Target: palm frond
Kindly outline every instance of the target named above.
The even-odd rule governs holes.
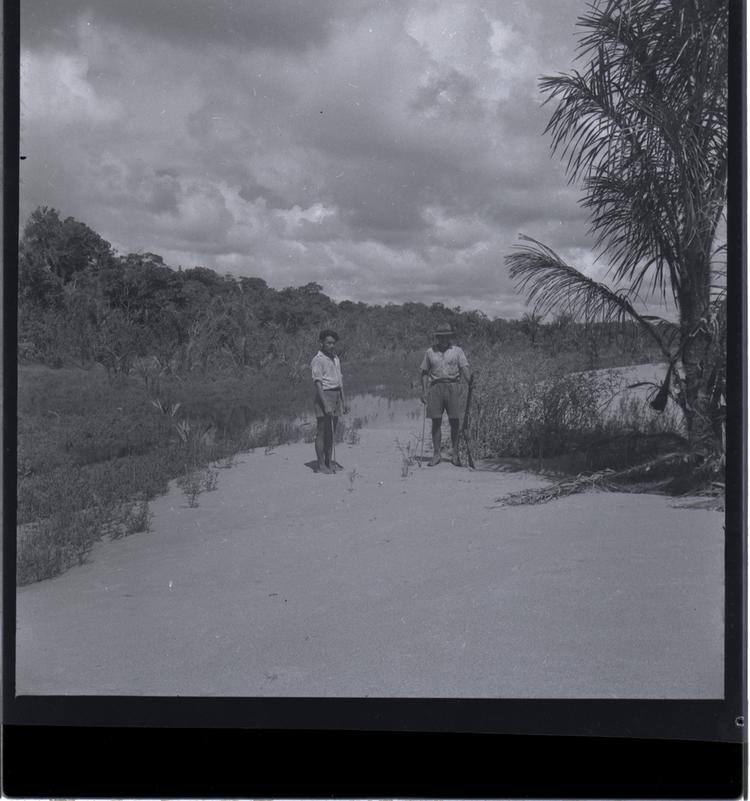
[[[515,282],[517,290],[525,294],[528,302],[533,305],[534,313],[544,315],[556,310],[565,312],[584,322],[621,322],[627,319],[635,320],[659,346],[663,354],[670,362],[673,358],[670,349],[671,340],[675,333],[675,326],[668,321],[654,316],[646,317],[638,313],[631,303],[628,292],[614,290],[606,285],[596,281],[565,262],[551,249],[542,243],[528,236],[519,235],[524,244],[515,246],[515,252],[505,257],[511,279]]]
[[[583,205],[592,210],[591,227],[599,248],[606,252],[616,280],[631,280],[636,290],[648,279],[652,290],[669,288],[678,295],[688,259],[686,252],[709,254],[726,197],[727,107],[727,2],[718,0],[593,0],[587,13],[577,20],[584,32],[579,41],[579,57],[588,59],[587,69],[541,79],[540,87],[548,102],[557,102],[545,132],[551,134],[551,150],[563,158],[570,181],[584,184]]]

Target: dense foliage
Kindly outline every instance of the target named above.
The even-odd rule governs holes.
[[[431,342],[431,332],[439,322],[452,322],[463,344],[541,347],[553,355],[569,349],[581,353],[588,367],[649,359],[652,350],[636,326],[599,324],[585,327],[563,314],[546,324],[531,314],[520,320],[490,319],[480,311],[465,311],[440,304],[413,303],[373,305],[347,300],[336,303],[315,283],[274,290],[262,278],[218,274],[202,266],[173,269],[154,253],[119,255],[96,232],[72,218],[62,220],[55,209],[37,208],[24,227],[20,244],[19,275],[19,358],[52,366],[75,365],[88,368],[99,362],[109,374],[127,375],[142,366],[144,359],[164,373],[182,375],[228,369],[246,371],[284,371],[290,379],[300,379],[308,365],[321,327],[332,326],[341,333],[341,357],[348,361],[390,359],[419,351]]]

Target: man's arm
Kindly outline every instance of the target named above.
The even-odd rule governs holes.
[[[323,393],[322,380],[315,380],[316,391],[318,399],[325,414],[327,415],[331,413],[331,411],[328,407],[325,397]]]
[[[428,371],[423,370],[421,374],[422,395],[421,399],[424,404],[427,400],[428,388],[429,388],[428,381],[429,375]]]
[[[459,368],[460,372],[467,384],[471,382],[472,374],[468,361],[462,349],[459,348],[459,354],[458,358]]]
[[[316,390],[316,396],[325,414],[329,413],[323,393],[322,382],[323,374],[318,361],[317,355],[311,362],[311,369],[312,377]]]
[[[420,367],[421,374],[420,378],[422,391],[421,400],[425,404],[427,400],[429,371],[430,365],[428,355],[426,352]]]

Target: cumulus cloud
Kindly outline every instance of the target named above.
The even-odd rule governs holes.
[[[229,1],[208,3],[203,0],[127,0],[97,0],[95,4],[88,0],[24,0],[21,17],[24,40],[33,45],[49,40],[64,41],[69,38],[76,18],[86,14],[102,26],[114,25],[154,39],[191,45],[209,42],[230,43],[239,47],[253,46],[292,49],[323,43],[327,37],[334,15],[349,14],[334,0],[316,0],[315,4],[304,0],[254,0],[250,2],[235,2]],[[368,6],[367,0],[350,4],[354,9]]]
[[[22,23],[22,218],[42,203],[84,221],[123,251],[144,250],[160,253],[172,266],[199,264],[224,272],[262,276],[274,287],[318,281],[332,296],[372,302],[437,301],[509,317],[522,313],[523,301],[514,294],[502,262],[521,231],[579,255],[583,264],[592,266],[584,214],[542,134],[549,112],[540,108],[537,79],[544,72],[569,69],[575,44],[572,34],[576,15],[585,12],[585,0],[512,4],[498,0],[410,0],[402,3],[283,0],[150,2],[24,0]]]
[[[21,60],[20,68],[23,103],[23,116],[25,123],[30,125],[54,119],[57,126],[66,126],[73,122],[84,122],[88,125],[112,122],[121,117],[123,110],[121,103],[115,98],[106,97],[98,93],[88,78],[89,60],[83,55],[58,52],[43,55],[28,51]]]

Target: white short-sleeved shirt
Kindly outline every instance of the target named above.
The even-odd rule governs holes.
[[[311,365],[311,369],[313,382],[320,381],[323,389],[336,389],[343,386],[343,379],[340,364],[339,357],[335,355],[331,358],[319,350],[312,360]]]
[[[431,383],[442,381],[459,381],[461,368],[468,369],[469,365],[467,358],[460,347],[453,345],[443,352],[430,347],[427,351],[421,365],[421,371],[428,373]]]

